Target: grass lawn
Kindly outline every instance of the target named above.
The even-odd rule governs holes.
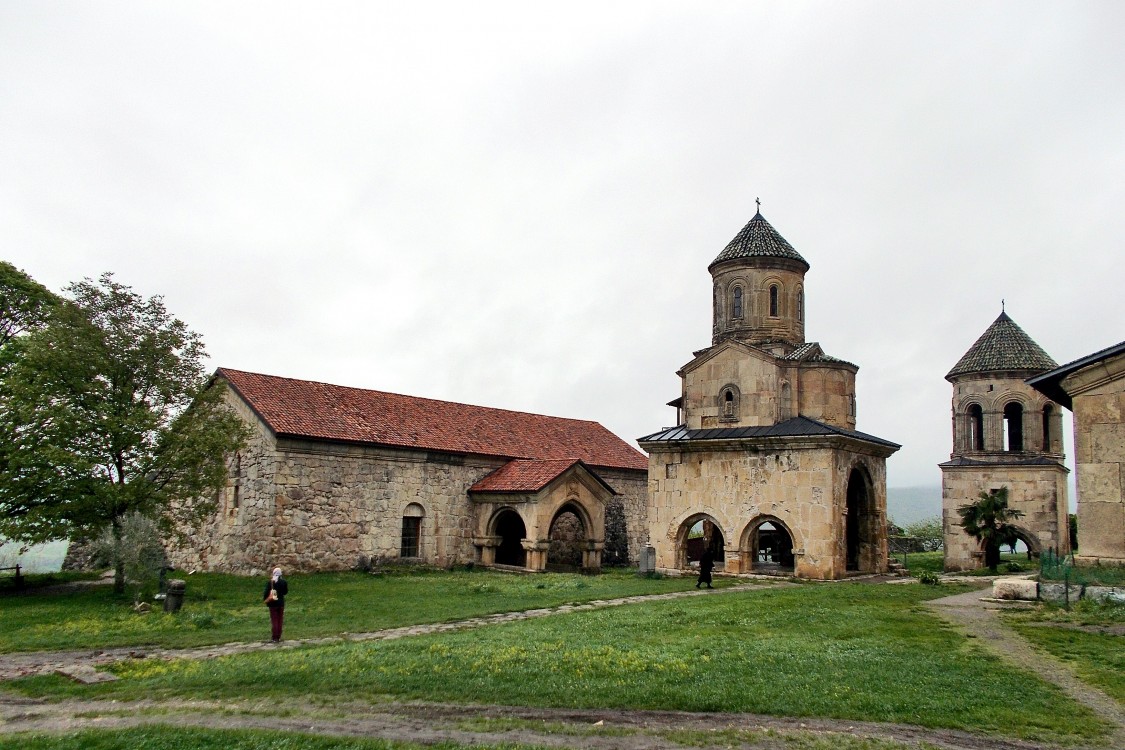
[[[1104,632],[1093,632],[1092,626],[1108,626],[1119,627],[1125,623],[1125,606],[1098,605],[1084,600],[1073,604],[1070,610],[1046,605],[1032,611],[1004,613],[1006,622],[1037,647],[1072,665],[1084,681],[1099,687],[1125,705],[1125,636]]]
[[[253,730],[221,730],[158,726],[119,730],[89,730],[61,735],[29,734],[0,737],[0,750],[283,750],[471,750],[531,750],[532,746],[509,743],[464,745],[450,742],[423,745],[374,739],[321,736]],[[657,732],[685,747],[706,747],[727,746],[766,747],[772,750],[912,750],[919,746],[886,740],[854,737],[841,734],[821,734],[797,731],[779,732],[768,730],[724,730],[708,732]],[[609,733],[591,727],[586,735],[604,735]],[[503,731],[505,727],[487,727],[492,731]],[[581,746],[581,739],[577,738],[574,746]],[[640,731],[625,732],[633,736]]]
[[[903,585],[831,584],[760,590],[582,612],[441,635],[253,653],[207,661],[121,663],[114,668],[121,681],[81,687],[58,677],[28,678],[8,685],[31,695],[122,699],[194,697],[225,700],[306,698],[318,701],[408,699],[585,708],[630,708],[753,713],[909,723],[1068,743],[1105,739],[1105,723],[1033,674],[1016,671],[954,631],[920,605],[923,600],[956,592],[964,588]]]
[[[575,574],[516,575],[484,571],[441,572],[418,570],[375,575],[360,573],[297,575],[288,578],[291,592],[286,602],[285,636],[291,639],[370,631],[413,624],[443,622],[482,615],[609,598],[684,590],[694,586],[694,578],[641,578],[631,571],[613,570],[594,577]],[[108,586],[91,587],[64,594],[37,593],[32,586],[26,593],[0,592],[0,652],[154,645],[171,648],[268,639],[269,619],[260,597],[266,580],[219,574],[175,575],[188,580],[184,609],[173,615],[158,610],[141,616],[133,612],[130,599],[115,596]],[[716,578],[717,587],[730,586],[730,579]]]
[[[469,746],[451,743],[424,745],[364,738],[332,737],[257,730],[223,730],[169,727],[156,725],[122,730],[89,730],[61,735],[44,734],[0,736],[0,750],[150,750],[407,750],[468,750]],[[522,746],[511,744],[474,745],[473,750],[519,750]]]

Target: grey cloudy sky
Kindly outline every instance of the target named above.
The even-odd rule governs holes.
[[[108,270],[143,295],[163,294],[170,310],[204,336],[213,365],[598,421],[629,441],[673,423],[678,368],[710,342],[710,263],[762,203],[762,214],[808,259],[806,333],[830,354],[858,363],[859,429],[905,445],[887,464],[891,486],[940,484],[939,463],[950,455],[950,387],[942,377],[1000,312],[1000,305],[1061,364],[1125,339],[1122,246],[1125,235],[1125,5],[1117,2],[827,3],[498,2],[324,3],[0,3],[0,254],[52,289]]]

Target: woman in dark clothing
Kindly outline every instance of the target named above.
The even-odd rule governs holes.
[[[282,570],[278,567],[273,570],[272,576],[265,588],[264,595],[265,603],[269,609],[271,624],[271,641],[280,642],[283,624],[284,604],[284,599],[288,591],[288,586],[282,575]]]
[[[701,584],[706,584],[707,588],[713,588],[712,583],[712,570],[714,566],[714,555],[710,548],[704,551],[699,563],[699,576],[697,581],[696,588],[699,588]]]

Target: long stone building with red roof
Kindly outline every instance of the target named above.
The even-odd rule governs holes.
[[[252,428],[252,439],[230,461],[230,478],[218,501],[218,512],[171,555],[174,564],[186,568],[251,573],[279,565],[290,570],[339,570],[387,559],[408,559],[439,565],[473,562],[542,571],[551,563],[599,569],[605,544],[607,506],[613,506],[624,520],[628,554],[634,561],[646,540],[645,506],[648,462],[646,456],[596,422],[517,412],[226,369],[214,376],[229,388],[228,401]],[[558,544],[561,528],[565,528],[568,544]]]

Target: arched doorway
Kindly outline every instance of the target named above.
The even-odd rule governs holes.
[[[795,563],[793,538],[788,529],[777,519],[770,517],[758,518],[750,525],[743,546],[744,571],[762,574],[781,574],[788,575],[794,573]]]
[[[521,543],[526,536],[526,528],[522,519],[514,510],[504,509],[498,513],[494,522],[494,535],[502,538],[496,549],[495,558],[495,564],[522,567],[526,567],[526,551]]]
[[[848,480],[846,500],[846,570],[854,572],[874,572],[876,563],[875,517],[873,500],[870,485],[864,472],[858,467],[852,469]]]
[[[705,552],[709,551],[715,564],[716,570],[721,570],[725,560],[725,540],[721,529],[711,516],[701,514],[689,518],[681,525],[677,537],[677,567],[681,569],[698,569],[698,564]]]
[[[548,537],[549,541],[547,564],[548,570],[563,571],[573,571],[581,569],[583,564],[583,555],[588,537],[586,527],[580,510],[567,502],[556,514],[552,520]]]

